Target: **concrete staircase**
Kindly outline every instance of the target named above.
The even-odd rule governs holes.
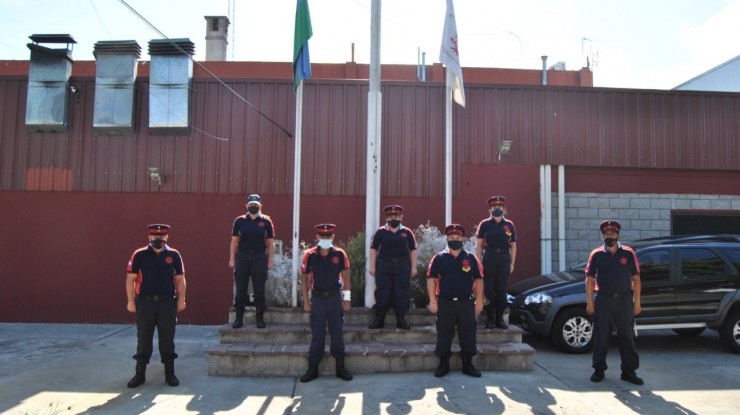
[[[307,357],[311,336],[308,314],[301,308],[269,308],[265,314],[266,329],[255,328],[255,310],[248,307],[244,317],[244,327],[237,329],[230,328],[235,316],[233,309],[229,315],[229,323],[219,328],[221,343],[208,349],[208,374],[218,376],[301,376],[307,368]],[[345,362],[348,370],[354,374],[387,372],[434,371],[439,361],[434,352],[436,341],[435,316],[426,310],[412,310],[405,314],[412,330],[403,330],[395,328],[395,317],[392,311],[386,316],[384,329],[368,329],[372,314],[370,310],[363,308],[354,308],[345,314],[344,331],[345,347],[347,356]],[[484,328],[485,318],[481,316],[477,336],[478,353],[472,361],[479,370],[490,371],[527,371],[533,369],[534,349],[522,342],[522,329],[513,325],[506,330]],[[327,333],[325,357],[320,367],[321,375],[334,375],[334,360],[328,352],[330,341]],[[461,360],[456,356],[450,360],[451,370],[460,370]],[[454,355],[459,352],[456,335],[452,350]]]

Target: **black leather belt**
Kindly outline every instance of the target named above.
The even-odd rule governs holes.
[[[240,250],[239,252],[243,254],[262,254],[266,253],[266,250],[254,249],[251,249],[247,250]]]
[[[487,248],[484,250],[488,253],[509,253],[509,249],[508,248],[504,249],[500,248]]]
[[[171,294],[169,295],[139,295],[138,298],[139,298],[146,301],[152,301],[156,302],[163,301],[172,300],[176,297],[175,296]]]
[[[597,295],[602,296],[609,298],[623,298],[630,297],[630,299],[633,295],[632,292],[624,292],[604,293],[598,292]]]
[[[468,295],[470,296],[456,297],[446,297],[440,296],[439,299],[441,299],[456,302],[465,302],[473,300],[473,295]]]
[[[409,260],[409,256],[397,257],[382,256],[378,256],[378,259],[395,263],[401,262]]]
[[[312,297],[331,297],[339,294],[339,289],[335,289],[337,290],[329,291],[319,291],[313,290],[311,291],[312,295]]]

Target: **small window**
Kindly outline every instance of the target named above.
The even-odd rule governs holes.
[[[640,264],[640,279],[644,282],[670,280],[670,251],[667,249],[648,251],[638,253],[638,260]]]
[[[214,18],[211,22],[211,30],[214,31],[218,31],[219,29],[219,19]]]
[[[722,259],[709,249],[697,248],[680,248],[681,262],[681,275],[682,279],[697,278],[703,278],[720,277],[724,275],[724,267]]]
[[[737,246],[732,246],[728,247],[722,247],[718,248],[723,255],[733,264],[738,271],[740,271],[740,249],[737,248]]]

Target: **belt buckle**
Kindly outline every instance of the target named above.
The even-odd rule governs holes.
[[[456,302],[460,299],[457,297],[453,297],[452,300]]]

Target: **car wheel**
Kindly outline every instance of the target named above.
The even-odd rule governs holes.
[[[579,354],[588,352],[593,346],[593,326],[591,317],[584,310],[576,309],[569,309],[560,313],[555,320],[551,332],[551,337],[557,349],[567,353]]]
[[[730,312],[720,330],[720,337],[722,341],[729,350],[734,353],[740,353],[740,310],[735,310]]]
[[[698,328],[681,328],[673,329],[673,331],[679,335],[687,337],[692,337],[701,335],[705,330],[704,326]]]

